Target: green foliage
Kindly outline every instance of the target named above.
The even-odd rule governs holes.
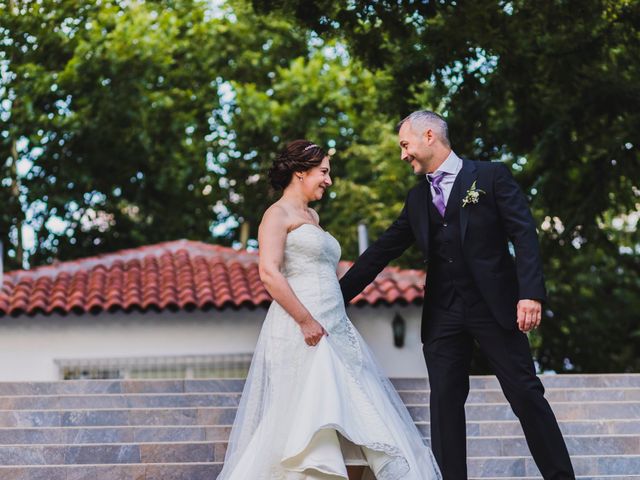
[[[266,172],[284,143],[296,138],[309,138],[332,153],[332,173],[335,183],[330,192],[317,207],[324,225],[341,241],[344,258],[357,258],[357,223],[364,222],[368,225],[373,239],[384,230],[400,211],[408,188],[415,180],[407,165],[400,161],[396,135],[392,127],[394,123],[378,112],[378,93],[388,86],[390,79],[382,73],[373,74],[356,61],[350,60],[341,53],[342,45],[334,43],[328,43],[312,49],[307,56],[293,59],[288,66],[275,68],[270,81],[260,85],[253,82],[231,81],[234,97],[231,107],[236,113],[227,124],[223,135],[232,139],[223,150],[220,163],[229,182],[228,195],[221,203],[226,207],[227,217],[221,216],[222,223],[231,215],[249,226],[250,238],[256,238],[258,225],[265,208],[280,194],[269,190]],[[416,252],[410,252],[399,261],[404,265],[415,264]]]
[[[369,181],[373,159],[364,144],[374,145],[380,137],[380,122],[374,129],[370,123],[377,117],[375,92],[387,80],[373,75],[354,62],[347,63],[335,53],[339,46],[329,45],[322,49],[311,52],[308,57],[297,57],[286,67],[276,67],[270,83],[260,86],[252,82],[231,81],[235,98],[231,106],[237,112],[226,126],[226,135],[234,138],[228,143],[220,164],[225,170],[225,174],[234,184],[229,186],[229,197],[225,204],[230,214],[238,215],[241,221],[251,225],[251,237],[255,238],[259,221],[267,204],[274,200],[278,193],[269,191],[266,171],[284,143],[296,138],[310,138],[328,151],[336,152],[332,159],[332,173],[340,186],[341,179],[349,179],[351,188],[360,180]],[[325,222],[334,221],[344,202],[326,198],[318,208]],[[330,195],[334,198],[342,194],[339,186]],[[338,230],[343,239],[348,232]],[[360,149],[351,146],[362,145]]]
[[[324,225],[341,240],[344,258],[356,258],[357,223],[367,222],[372,240],[396,217],[415,178],[399,157],[394,124],[413,109],[428,108],[446,114],[455,151],[472,159],[508,161],[528,196],[540,227],[550,299],[541,331],[531,338],[543,367],[561,370],[567,357],[582,371],[637,371],[640,343],[638,314],[639,242],[636,229],[640,200],[640,164],[636,131],[640,130],[640,74],[638,65],[640,2],[629,0],[391,2],[316,0],[232,0],[214,5],[207,0],[114,0],[60,1],[0,0],[0,235],[4,242],[7,268],[21,267],[22,231],[36,235],[27,258],[29,266],[177,238],[234,243],[240,238],[240,224],[246,225],[253,246],[262,212],[278,195],[269,190],[264,174],[285,141],[306,137],[331,151],[334,186],[317,207]],[[410,251],[397,264],[413,268],[420,267],[418,252]]]
[[[22,177],[21,207],[34,215],[30,223],[35,228],[36,242],[29,263],[34,264],[110,250],[179,237],[207,238],[209,225],[200,219],[211,215],[210,200],[202,195],[203,185],[212,183],[205,161],[210,145],[206,139],[212,110],[219,106],[215,78],[211,76],[211,59],[206,52],[215,48],[214,22],[205,19],[205,4],[196,1],[135,3],[128,7],[118,2],[43,2],[23,2],[2,19],[3,44],[0,56],[9,74],[2,83],[3,113],[9,118],[3,129],[2,158],[12,157],[8,149],[17,142],[21,147],[17,158],[31,167]],[[5,213],[2,224],[12,223]],[[57,230],[49,221],[58,218]]]
[[[252,0],[258,11],[279,12],[321,35],[346,43],[351,54],[377,73],[381,71],[394,80],[380,97],[380,111],[397,120],[414,109],[431,108],[446,115],[455,151],[464,156],[482,160],[502,160],[512,164],[514,173],[530,198],[541,229],[543,253],[550,294],[549,315],[533,342],[543,367],[562,370],[568,357],[583,371],[637,370],[640,345],[638,307],[640,244],[635,222],[624,235],[612,231],[612,224],[627,216],[637,216],[640,209],[640,160],[637,137],[640,126],[640,72],[637,60],[640,50],[640,2],[611,0],[549,1],[542,2],[482,0],[471,2],[382,2],[371,0],[355,2],[284,0]],[[377,198],[378,183],[367,183],[371,198]]]
[[[386,94],[381,96],[381,109],[398,119],[413,110],[427,107],[436,108],[448,117],[453,144],[459,153],[475,159],[488,160],[503,159],[517,164],[520,180],[528,192],[534,186],[538,194],[535,200],[550,214],[561,217],[570,229],[580,224],[583,230],[597,227],[597,217],[612,209],[623,213],[634,207],[637,197],[632,191],[628,180],[640,178],[640,162],[635,134],[640,128],[640,71],[637,60],[640,43],[637,26],[640,21],[640,2],[611,0],[549,1],[542,2],[482,0],[471,2],[381,2],[374,0],[353,2],[286,0],[252,0],[257,9],[289,15],[320,34],[335,37],[346,43],[351,53],[372,69],[383,71],[393,79]],[[525,160],[525,169],[516,163]]]
[[[614,371],[623,372],[635,372],[640,370],[640,346],[638,313],[640,306],[640,257],[637,250],[638,246],[637,226],[638,214],[627,217],[607,215],[605,221],[600,224],[600,238],[588,240],[578,235],[568,239],[561,223],[556,219],[547,218],[542,224],[542,247],[547,256],[546,268],[547,284],[550,301],[541,328],[541,335],[544,340],[538,349],[539,361],[545,368],[562,369],[564,358],[569,358],[575,365],[575,371],[600,372]]]
[[[347,148],[339,157],[344,163],[345,174],[336,178],[332,191],[335,196],[330,205],[331,211],[323,214],[326,226],[330,231],[338,233],[341,242],[343,258],[354,259],[358,256],[357,226],[361,222],[367,224],[370,240],[375,240],[390,224],[401,211],[408,190],[417,180],[408,165],[401,161],[397,141],[397,135],[391,125],[378,120],[370,122],[363,126],[360,140]],[[418,268],[422,265],[421,254],[413,247],[395,263],[410,268]]]

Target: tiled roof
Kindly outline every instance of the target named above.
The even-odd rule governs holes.
[[[10,315],[14,316],[58,313],[63,314],[74,313],[78,314],[123,311],[218,309],[266,307],[272,300],[259,278],[257,253],[193,241],[179,240],[34,268],[6,273],[0,293],[0,316]],[[417,270],[404,270],[388,267],[352,303],[358,305],[368,305],[406,303],[422,303],[424,273]],[[340,262],[341,275],[350,266],[350,262]]]

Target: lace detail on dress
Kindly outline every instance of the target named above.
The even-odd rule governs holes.
[[[363,358],[359,340],[355,332],[355,328],[345,316],[343,319],[333,326],[329,332],[331,337],[331,341],[339,347],[343,357],[345,365],[355,382],[359,382],[358,378],[363,365]]]
[[[396,480],[400,479],[408,473],[410,469],[409,465],[407,461],[403,456],[399,458],[394,458],[384,465],[382,469],[375,473],[377,480]]]

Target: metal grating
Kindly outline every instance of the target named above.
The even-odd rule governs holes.
[[[246,378],[252,358],[252,353],[170,356],[111,358],[69,359],[55,359],[60,379],[67,380],[90,379],[184,379],[207,378]]]

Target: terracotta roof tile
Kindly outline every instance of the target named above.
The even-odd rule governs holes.
[[[179,240],[44,266],[30,270],[8,272],[0,289],[0,316],[10,315],[63,314],[76,314],[140,310],[146,311],[240,308],[266,307],[272,300],[259,277],[257,253],[186,240]],[[352,303],[358,305],[422,303],[424,272],[416,270],[403,270],[387,267]],[[340,262],[339,271],[342,275],[350,266],[350,262]]]

